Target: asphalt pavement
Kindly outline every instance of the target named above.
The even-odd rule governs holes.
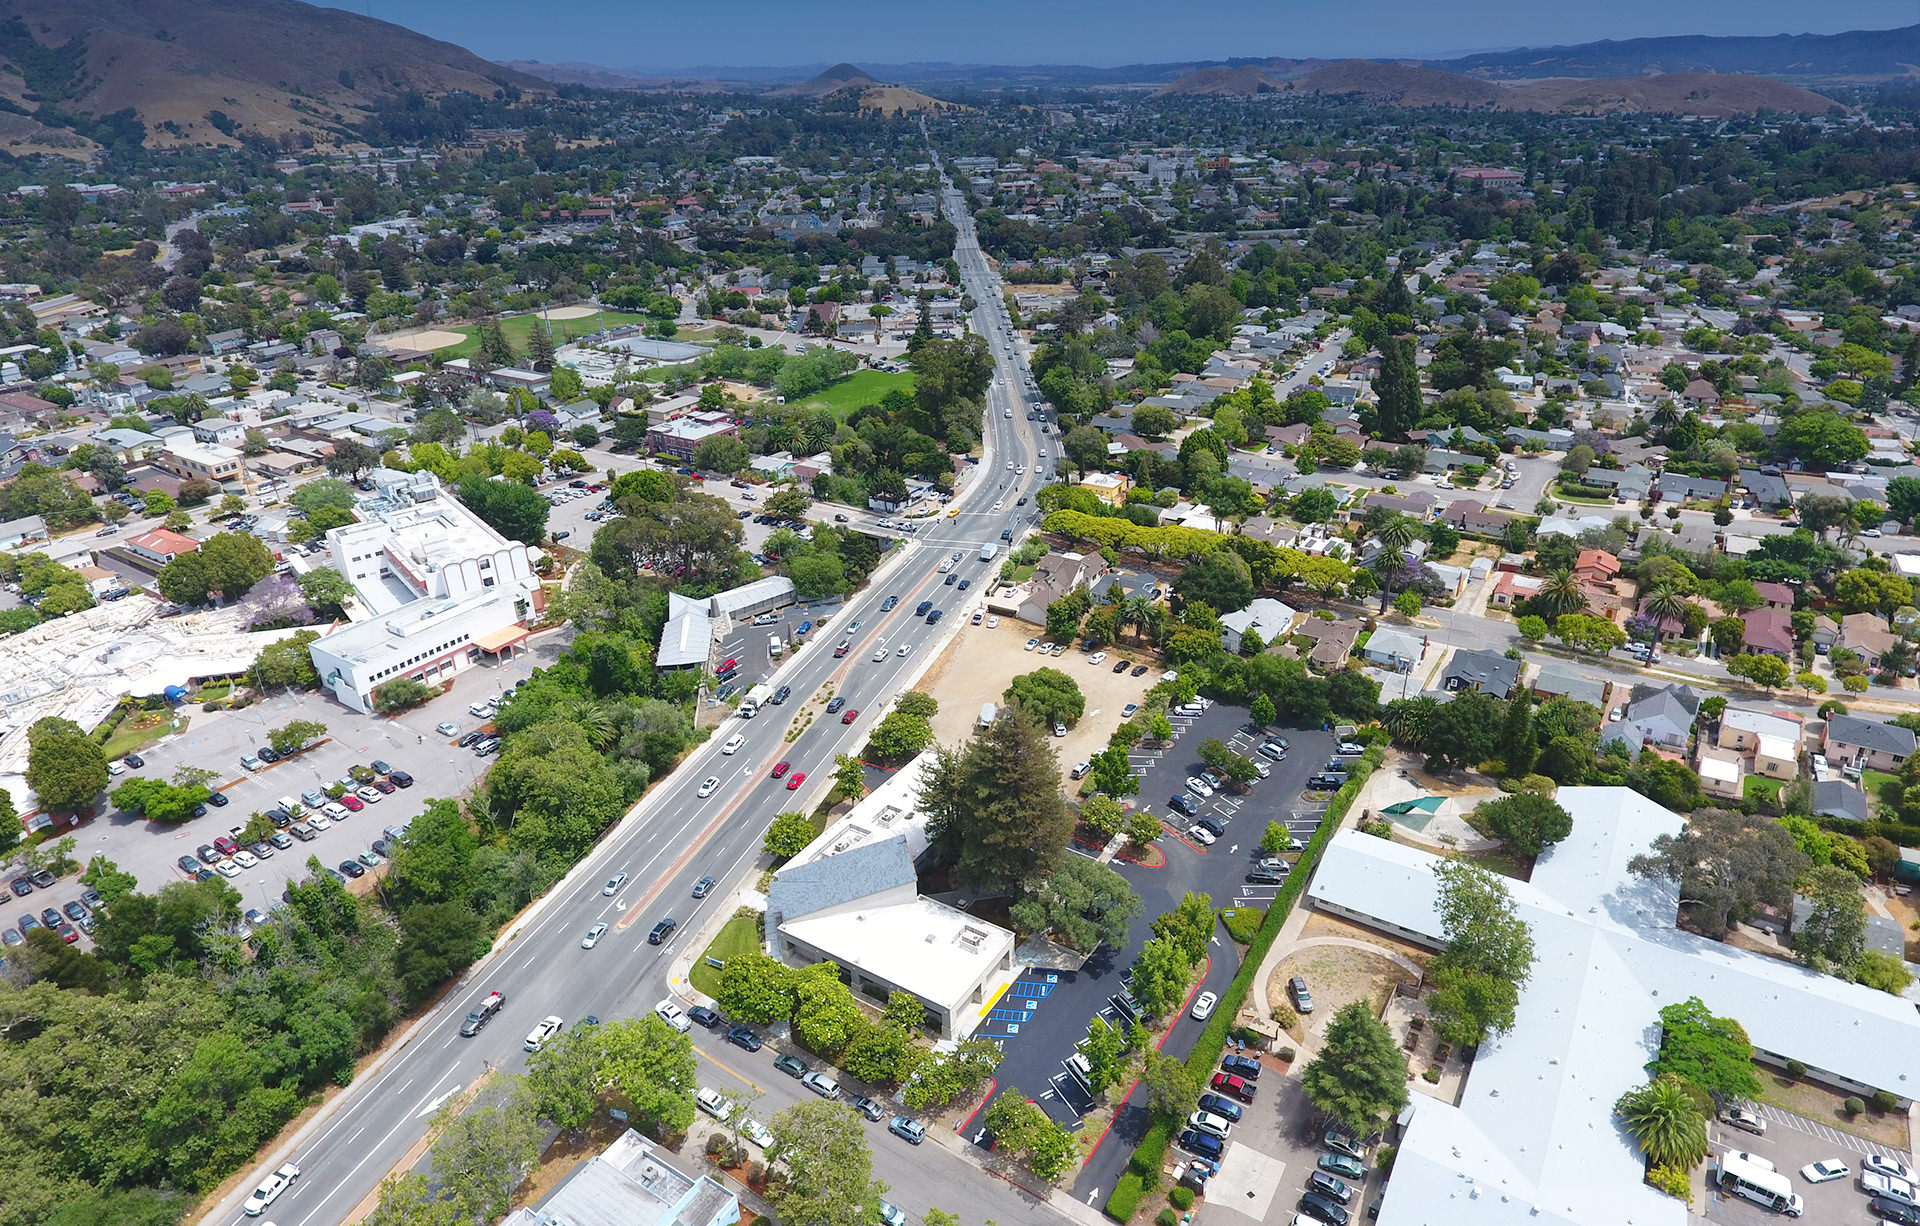
[[[834,756],[858,748],[887,705],[960,617],[937,565],[958,549],[961,574],[979,580],[997,571],[1001,558],[979,563],[977,549],[1017,523],[1015,501],[1045,481],[1035,463],[1037,427],[1026,420],[1023,366],[1005,329],[1001,293],[978,249],[970,219],[962,213],[957,257],[976,302],[974,329],[986,336],[996,358],[981,463],[965,467],[949,515],[940,516],[885,561],[869,589],[846,602],[840,618],[863,623],[846,658],[832,657],[833,640],[818,640],[790,656],[774,677],[802,699],[829,684],[862,714],[852,725],[817,719],[789,742],[787,708],[766,708],[756,719],[734,719],[644,797],[589,857],[528,912],[437,1006],[396,1039],[359,1081],[260,1165],[260,1172],[291,1158],[307,1172],[275,1207],[280,1226],[324,1226],[345,1222],[420,1140],[437,1106],[493,1069],[523,1070],[522,1039],[545,1015],[617,1017],[642,1014],[667,995],[668,969],[679,941],[702,927],[707,910],[728,907],[738,883],[754,868],[768,821],[780,811],[808,808],[830,785]],[[971,1221],[1007,1213],[992,1180],[956,1181],[954,1202],[940,1206]],[[458,1025],[476,1000],[496,989],[508,998],[499,1016],[473,1039],[459,1038]],[[201,1220],[236,1224],[248,1180]],[[912,611],[922,598],[948,607],[948,624],[931,628]],[[782,758],[809,777],[798,791],[767,773]],[[657,947],[646,940],[653,923],[670,916],[680,922],[676,935]],[[595,950],[578,948],[584,929],[601,920],[615,925]],[[710,874],[721,884],[705,901],[691,899],[693,882]],[[722,756],[718,747],[737,731],[746,741],[736,755]],[[629,875],[624,888],[605,896],[603,882],[619,871]],[[708,798],[696,793],[709,774],[723,782]],[[899,607],[882,614],[879,605],[887,595],[900,595]],[[899,1188],[915,1177],[910,1166],[892,1181]],[[1007,461],[1027,465],[1024,475],[1006,471]],[[960,210],[958,193],[948,192],[948,209]]]

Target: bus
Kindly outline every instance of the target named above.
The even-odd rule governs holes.
[[[1718,1161],[1717,1182],[1724,1193],[1739,1197],[1797,1218],[1804,1212],[1804,1204],[1800,1196],[1793,1191],[1789,1178],[1782,1174],[1729,1154],[1722,1154]]]

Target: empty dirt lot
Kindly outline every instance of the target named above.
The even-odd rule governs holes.
[[[949,745],[971,735],[983,703],[1004,704],[1004,693],[1014,677],[1046,666],[1060,670],[1077,683],[1086,698],[1086,713],[1055,746],[1061,761],[1063,781],[1074,764],[1105,748],[1125,704],[1137,702],[1159,678],[1159,663],[1129,649],[1109,649],[1105,662],[1093,667],[1077,649],[1045,660],[1023,648],[1039,629],[1003,615],[997,628],[966,625],[916,687],[938,699],[941,708],[931,724],[938,741]],[[1122,659],[1152,665],[1143,676],[1112,672],[1113,666]]]

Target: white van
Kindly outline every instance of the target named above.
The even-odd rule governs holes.
[[[540,1051],[546,1041],[558,1034],[564,1028],[564,1021],[561,1017],[550,1015],[541,1021],[528,1035],[524,1043],[524,1051],[531,1053]]]
[[[736,734],[722,745],[722,755],[732,756],[744,745],[744,735]]]

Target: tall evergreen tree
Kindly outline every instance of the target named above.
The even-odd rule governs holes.
[[[1049,738],[1037,719],[1010,702],[989,728],[957,749],[941,749],[920,797],[929,815],[928,834],[960,882],[975,890],[1017,888],[1050,874],[1065,850],[1074,825],[1060,792],[1058,762]]]
[[[490,318],[482,322],[480,329],[481,356],[494,367],[512,367],[518,359],[518,354],[506,336],[497,318]]]
[[[555,359],[555,347],[544,323],[536,320],[529,336],[529,366],[535,371],[544,373],[553,370]]]
[[[1383,439],[1399,439],[1418,423],[1423,407],[1419,375],[1415,361],[1415,345],[1412,337],[1388,337],[1381,346],[1382,366],[1375,383],[1377,402],[1374,414],[1374,433]]]
[[[1506,777],[1519,778],[1531,772],[1538,746],[1531,725],[1531,692],[1522,684],[1509,704],[1502,735],[1502,752]]]
[[[1383,318],[1396,314],[1412,318],[1415,308],[1415,304],[1399,272],[1390,272],[1386,277],[1374,299],[1373,309]]]

